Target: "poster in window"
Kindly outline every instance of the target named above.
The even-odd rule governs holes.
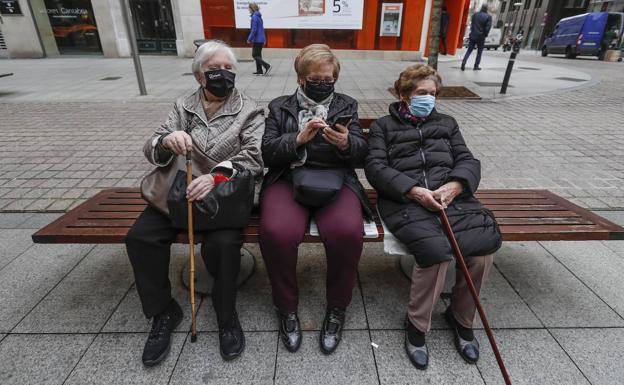
[[[382,10],[380,30],[380,36],[384,36],[399,37],[400,35],[403,3],[382,3]]]
[[[101,52],[101,47],[95,19],[92,7],[90,0],[44,0],[48,16],[57,45],[61,53],[84,52]]]

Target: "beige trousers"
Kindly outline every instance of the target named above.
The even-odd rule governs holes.
[[[444,262],[425,268],[421,268],[415,263],[412,274],[410,296],[408,307],[408,317],[412,324],[419,330],[425,333],[430,330],[432,313],[444,286],[445,277],[449,262]],[[459,324],[467,328],[472,328],[476,307],[471,296],[467,283],[458,265],[457,267],[456,281],[451,294],[451,310],[454,317]],[[477,291],[479,294],[493,263],[493,255],[477,257],[471,257],[465,259],[470,275]]]

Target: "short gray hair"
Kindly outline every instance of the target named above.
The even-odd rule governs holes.
[[[210,60],[218,51],[224,50],[226,54],[231,60],[234,66],[238,63],[235,56],[230,46],[224,42],[220,40],[209,40],[198,47],[193,60],[192,65],[192,71],[196,77],[202,73],[201,68],[202,64]]]

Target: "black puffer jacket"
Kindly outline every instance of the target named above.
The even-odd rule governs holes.
[[[446,210],[463,254],[467,257],[491,254],[500,248],[502,240],[498,226],[492,214],[473,195],[480,181],[480,163],[472,154],[466,145],[455,120],[450,116],[438,113],[434,110],[426,120],[416,126],[400,117],[397,103],[390,105],[390,115],[378,119],[371,128],[368,155],[365,169],[368,180],[379,192],[378,207],[382,219],[393,234],[408,247],[420,266],[424,267],[454,259],[453,252],[442,227],[438,214],[430,211],[419,204],[406,198],[405,194],[414,186],[435,190],[449,181],[456,180],[463,184],[464,190]]]
[[[264,179],[262,190],[279,180],[289,168],[292,163],[302,158],[304,146],[307,153],[306,165],[315,167],[338,168],[346,168],[345,185],[354,191],[362,204],[364,213],[368,218],[372,218],[372,211],[365,190],[359,181],[354,169],[362,166],[368,150],[367,143],[363,135],[357,112],[358,105],[356,100],[344,94],[334,93],[334,97],[329,107],[328,115],[326,120],[328,125],[333,125],[337,117],[345,115],[353,116],[352,121],[349,125],[349,148],[346,153],[342,153],[335,147],[323,139],[320,131],[314,139],[303,146],[297,148],[296,139],[298,132],[298,113],[299,109],[296,94],[278,97],[269,103],[269,114],[265,122],[265,130],[262,140],[262,153],[265,167],[270,168]]]

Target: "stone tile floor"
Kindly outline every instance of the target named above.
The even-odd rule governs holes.
[[[0,384],[406,384],[498,384],[503,382],[484,333],[478,329],[483,355],[477,366],[465,364],[454,349],[450,331],[441,316],[446,300],[438,302],[428,343],[431,353],[431,367],[423,372],[412,368],[404,353],[402,326],[410,284],[400,271],[396,257],[384,254],[382,244],[365,245],[342,344],[333,356],[323,356],[318,347],[318,331],[323,317],[325,261],[321,245],[302,245],[298,270],[301,289],[300,315],[304,332],[303,348],[295,354],[285,351],[279,342],[270,297],[270,286],[257,244],[246,245],[257,261],[256,273],[239,290],[238,308],[248,344],[242,357],[232,362],[223,362],[218,353],[215,318],[208,298],[201,298],[198,311],[199,342],[190,344],[188,292],[182,286],[180,273],[185,260],[185,247],[175,244],[170,272],[174,297],[184,306],[185,319],[175,333],[170,355],[159,367],[147,369],[141,365],[140,354],[150,326],[142,314],[127,256],[122,245],[34,245],[29,237],[38,228],[54,219],[59,214],[5,213],[0,216]],[[481,296],[514,384],[621,384],[624,373],[620,355],[624,344],[624,285],[620,278],[624,273],[624,241],[594,242],[509,242],[496,254],[495,266]],[[607,212],[622,224],[623,212]]]

